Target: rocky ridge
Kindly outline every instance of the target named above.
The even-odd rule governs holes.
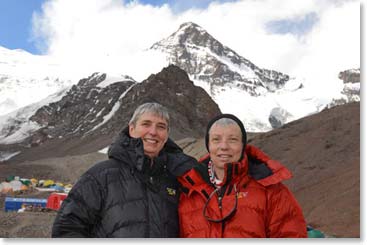
[[[139,84],[127,77],[126,80],[114,82],[105,86],[99,85],[106,80],[106,75],[96,73],[75,85],[59,100],[39,108],[29,119],[26,123],[32,123],[38,126],[29,132],[29,136],[19,142],[11,144],[0,144],[0,152],[17,152],[20,153],[11,159],[19,162],[23,159],[36,159],[93,152],[101,149],[111,144],[114,138],[127,124],[137,106],[146,102],[157,102],[167,107],[171,117],[171,138],[176,139],[188,137],[203,137],[206,124],[212,117],[220,113],[218,106],[202,88],[195,86],[184,70],[172,65],[151,76]],[[3,127],[4,141],[18,132],[11,126]]]

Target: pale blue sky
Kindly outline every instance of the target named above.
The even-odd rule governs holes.
[[[26,50],[32,53],[38,53],[38,52],[33,45],[30,39],[32,23],[31,24],[32,15],[33,11],[40,11],[42,3],[45,1],[43,0],[0,0],[0,46],[2,46],[11,49],[16,49],[18,48]]]

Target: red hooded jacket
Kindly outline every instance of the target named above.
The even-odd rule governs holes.
[[[300,207],[293,195],[281,181],[292,177],[291,172],[278,162],[271,159],[256,147],[247,144],[242,162],[225,164],[224,187],[221,188],[223,192],[221,199],[214,186],[210,184],[207,165],[209,158],[209,154],[202,158],[199,165],[180,177],[179,180],[183,186],[184,192],[181,196],[179,207],[180,229],[180,237],[188,237],[247,238],[274,238],[307,237],[306,224]],[[249,158],[251,165],[249,170]]]

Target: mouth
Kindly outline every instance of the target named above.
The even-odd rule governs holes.
[[[217,157],[223,160],[227,160],[233,157],[231,156],[233,155],[227,154],[220,154],[216,155],[219,156]]]
[[[143,140],[148,143],[153,144],[157,144],[159,141],[155,139],[145,138]]]

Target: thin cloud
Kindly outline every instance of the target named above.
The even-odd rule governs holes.
[[[222,0],[218,1],[208,0],[184,0],[186,1],[179,0],[174,0],[172,1],[167,1],[173,12],[177,14],[180,13],[184,12],[191,9],[205,9],[211,4],[214,2],[215,3],[220,3],[235,2],[239,0]]]
[[[310,31],[316,23],[318,20],[317,14],[315,12],[311,12],[311,13],[305,15],[297,18],[295,19],[286,19],[271,21],[267,23],[266,24],[266,29],[270,32],[268,33],[282,34],[286,34],[288,33],[298,35],[304,35]]]
[[[124,71],[124,66],[128,66],[130,62],[122,61],[133,57],[156,42],[176,31],[182,22],[191,21],[200,25],[221,42],[260,67],[277,70],[298,77],[303,78],[311,84],[318,83],[338,83],[337,72],[346,69],[359,67],[360,39],[360,1],[298,0],[274,0],[253,1],[249,0],[218,2],[203,1],[208,4],[206,8],[195,7],[179,12],[174,5],[180,1],[174,1],[169,5],[154,6],[140,3],[139,1],[125,2],[118,0],[49,0],[43,7],[42,12],[35,14],[33,19],[34,35],[36,42],[43,47],[44,52],[66,62],[72,62],[96,69],[111,61],[121,64],[109,63],[111,67]],[[278,23],[278,32],[274,28],[269,28],[269,23]],[[292,23],[287,32],[283,25]],[[293,22],[282,22],[286,20],[293,20]]]
[[[136,4],[140,4],[149,5],[159,6],[168,5],[174,14],[178,14],[186,11],[190,9],[206,9],[210,4],[214,2],[216,3],[237,2],[241,0],[184,0],[186,1],[180,0],[157,0],[153,1],[149,0],[129,0],[124,2],[127,4],[132,3]]]

